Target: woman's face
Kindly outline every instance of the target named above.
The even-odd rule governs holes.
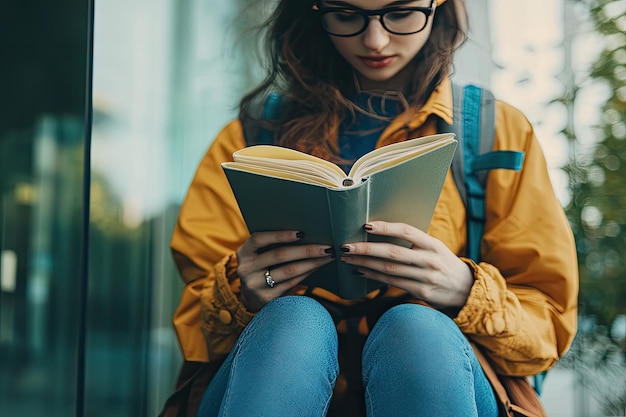
[[[356,71],[362,89],[402,90],[408,81],[413,70],[409,64],[425,44],[431,32],[433,16],[428,16],[424,13],[411,11],[404,12],[400,10],[388,13],[385,17],[384,23],[390,30],[404,33],[424,29],[417,33],[402,35],[389,32],[383,25],[380,16],[368,16],[369,22],[365,30],[357,35],[344,37],[329,35],[337,50]],[[368,11],[393,7],[401,8],[418,7],[427,8],[431,6],[431,0],[394,1],[386,0],[351,0],[343,1],[327,0],[322,2],[323,11],[333,8],[345,9],[346,13],[325,13],[326,28],[341,30],[345,27],[352,25],[356,28],[362,27],[362,16],[351,16],[350,10],[363,10]],[[349,30],[340,34],[346,34]]]

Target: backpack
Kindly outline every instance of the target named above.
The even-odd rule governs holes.
[[[489,170],[497,169],[522,170],[524,152],[505,150],[493,151],[495,135],[495,98],[489,90],[473,85],[461,86],[453,83],[453,125],[441,121],[438,127],[440,133],[455,133],[458,143],[451,168],[454,180],[466,208],[467,246],[467,257],[478,263],[481,259],[480,252],[485,220],[485,187]],[[243,127],[247,145],[264,144],[273,144],[272,133],[251,123]],[[276,120],[279,116],[284,102],[279,94],[271,93],[267,98],[259,113],[262,120]],[[546,375],[545,371],[533,377],[533,387],[540,396],[543,381]]]
[[[502,169],[521,170],[523,165],[524,153],[520,151],[492,150],[495,137],[495,99],[491,91],[472,85],[460,86],[453,83],[453,124],[449,125],[442,121],[439,127],[440,132],[455,132],[458,144],[451,168],[454,180],[466,208],[467,217],[466,221],[467,233],[467,257],[477,262],[481,260],[480,252],[485,219],[485,187],[488,171],[494,169]],[[545,371],[533,376],[533,387],[537,395],[541,395],[542,387],[547,371]]]
[[[481,261],[480,251],[485,219],[485,188],[488,172],[493,169],[500,169],[521,170],[525,153],[518,151],[492,150],[495,136],[495,100],[493,94],[489,91],[473,85],[461,86],[453,84],[453,124],[449,125],[442,121],[439,127],[440,132],[455,132],[458,143],[456,152],[451,167],[454,180],[465,205],[467,214],[467,257],[477,262]]]

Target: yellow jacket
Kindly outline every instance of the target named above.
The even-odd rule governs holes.
[[[567,351],[576,331],[578,279],[575,248],[572,234],[562,208],[554,195],[543,154],[530,124],[521,112],[505,103],[497,102],[495,149],[519,150],[526,153],[522,171],[495,170],[490,173],[486,188],[486,220],[482,246],[482,261],[478,266],[468,259],[462,258],[473,269],[475,281],[466,304],[454,319],[462,332],[484,348],[499,373],[522,376],[533,375],[549,368]],[[186,360],[204,362],[223,359],[233,347],[240,333],[253,316],[238,300],[239,285],[235,252],[249,235],[220,164],[232,160],[232,152],[246,146],[240,122],[236,120],[225,126],[201,161],[181,209],[171,242],[174,259],[186,285],[174,318],[174,325]],[[407,139],[407,130],[412,136],[436,133],[436,117],[452,122],[452,99],[450,82],[446,79],[436,90],[420,111],[409,118],[406,113],[397,117],[382,134],[376,145],[380,146]],[[466,243],[465,208],[451,175],[448,174],[428,232],[441,240],[457,255],[463,257]]]

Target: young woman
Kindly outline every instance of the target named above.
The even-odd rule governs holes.
[[[466,19],[463,0],[317,0],[281,0],[267,24],[269,69],[266,81],[241,101],[240,118],[228,124],[210,146],[189,189],[171,240],[173,255],[186,286],[174,321],[187,365],[181,374],[178,400],[169,399],[164,415],[178,407],[179,415],[216,416],[301,416],[348,415],[387,416],[498,416],[499,410],[495,395],[468,341],[480,346],[499,374],[525,376],[548,370],[569,347],[576,329],[577,264],[571,231],[551,186],[543,155],[530,124],[518,110],[497,101],[495,148],[524,151],[526,160],[520,172],[500,170],[491,172],[486,186],[487,213],[480,265],[465,257],[466,243],[465,207],[450,174],[446,180],[428,233],[406,225],[377,221],[364,225],[368,233],[401,238],[411,245],[407,248],[385,243],[349,242],[337,253],[323,244],[294,245],[306,231],[280,230],[249,235],[220,164],[232,160],[232,153],[247,145],[243,133],[256,124],[273,133],[274,142],[349,166],[350,162],[376,147],[436,132],[440,121],[452,123],[451,70],[453,52],[465,39]],[[302,284],[307,276],[336,257],[353,266],[356,274],[388,285],[360,300],[343,300],[323,290]],[[272,123],[255,118],[270,91],[283,96],[279,120]]]

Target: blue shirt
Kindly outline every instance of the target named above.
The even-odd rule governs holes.
[[[396,98],[385,97],[368,93],[361,92],[352,100],[358,107],[365,110],[368,114],[356,111],[354,117],[350,116],[343,121],[339,128],[339,134],[338,141],[340,152],[339,157],[350,162],[349,164],[342,165],[342,169],[347,173],[350,169],[353,163],[360,157],[374,149],[379,137],[392,120],[402,111],[400,101]],[[380,118],[372,116],[371,113],[383,117]]]

